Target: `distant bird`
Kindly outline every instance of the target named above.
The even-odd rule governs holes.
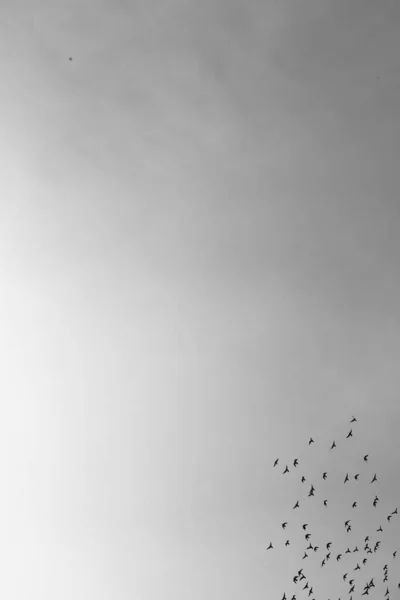
[[[294,460],[293,464],[296,468],[298,465],[298,459],[297,458],[295,459]]]
[[[356,474],[354,477],[355,480],[358,480],[359,476],[359,474]]]
[[[362,562],[363,562],[363,565],[365,565],[367,561],[367,558],[364,558]]]
[[[355,587],[354,584],[349,591],[349,593],[352,593],[354,591]]]
[[[278,464],[279,459],[278,457],[275,461],[273,466],[276,467]]]
[[[285,546],[289,546],[290,545],[290,541],[288,539],[285,543]]]
[[[348,527],[350,523],[350,520],[346,520],[348,521],[345,521],[345,527]]]
[[[354,502],[352,505],[353,509],[354,508],[357,506],[357,502]]]
[[[349,573],[345,573],[343,576],[343,580],[345,580],[348,574]]]
[[[338,554],[336,560],[339,561],[342,555],[340,554]]]
[[[353,553],[356,552],[358,552],[358,548],[357,545],[353,551]]]
[[[393,552],[393,558],[395,558],[397,554],[397,550]]]
[[[351,553],[351,551],[348,547],[345,553]]]
[[[304,524],[302,525],[303,529],[304,531],[308,525],[309,524]]]
[[[348,438],[353,436],[352,431],[352,429],[351,429],[346,437],[347,440]]]
[[[286,595],[284,592],[282,599],[282,600],[286,600]]]
[[[372,482],[377,481],[377,477],[375,472],[373,479],[372,478],[371,483],[374,483]]]
[[[323,478],[325,481],[327,477],[327,473],[325,472],[324,472],[322,478],[323,476]]]
[[[329,552],[326,556],[326,560],[329,560],[330,558],[331,553]]]
[[[302,475],[301,481],[304,482],[306,481],[305,477],[303,476]]]
[[[315,443],[313,439],[310,437],[309,441],[309,445],[312,445],[310,444]]]
[[[369,541],[369,536],[366,536],[365,541],[364,539],[365,542]]]
[[[311,536],[310,532],[309,534],[308,532],[305,536],[305,539],[308,541]]]
[[[336,447],[336,444],[334,440],[330,449],[332,449]]]
[[[387,516],[387,519],[389,522],[392,517],[392,515],[388,515],[390,516]]]
[[[308,557],[307,553],[305,552],[302,560],[303,560]]]
[[[69,57],[69,61],[72,61],[73,60],[72,57]]]
[[[357,567],[353,570],[355,571],[356,570],[360,570],[360,567],[358,563],[357,562]]]
[[[298,581],[298,576],[295,576],[293,579],[293,581],[296,585]]]
[[[327,506],[327,500],[324,500],[324,506]]]
[[[383,531],[381,526],[380,525],[379,529],[375,530],[378,532],[380,531],[381,533]]]
[[[324,558],[321,564],[321,569],[325,564],[325,560]]]
[[[344,482],[345,484],[348,480],[349,482],[349,477],[347,472]]]
[[[332,542],[328,542],[326,545],[326,549],[328,549],[329,550],[331,546]]]
[[[297,501],[293,508],[293,509],[298,508],[299,508],[299,501]]]
[[[351,421],[350,422],[350,423],[357,422],[357,419],[353,416]]]
[[[283,473],[284,474],[288,472],[289,472],[288,466],[286,464],[286,467]]]
[[[317,551],[319,547],[317,546],[314,547],[314,552],[316,552]]]
[[[282,528],[285,529],[287,525],[287,522],[283,522],[285,523],[282,523]]]
[[[364,461],[367,462],[368,461],[368,457],[369,455],[368,454],[364,456]]]
[[[267,549],[268,550],[273,548],[273,546],[271,542]]]
[[[308,582],[307,581],[303,588],[303,590],[307,589],[309,586]]]
[[[390,514],[395,515],[393,514],[398,514],[397,509],[397,508]]]
[[[313,587],[311,587],[308,594],[310,596],[311,595],[313,591]]]

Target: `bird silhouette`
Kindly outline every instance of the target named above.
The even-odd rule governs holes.
[[[340,554],[338,554],[336,560],[339,561],[342,555]]]
[[[345,527],[348,527],[350,523],[350,520],[346,520],[348,521],[345,521]]]
[[[357,545],[353,551],[354,552],[358,552],[358,548]]]
[[[390,516],[387,516],[387,519],[389,522],[392,517],[392,515],[388,515]]]
[[[301,481],[304,482],[306,481],[306,478],[303,476],[302,475]]]
[[[397,508],[391,513],[392,515],[396,514],[397,515],[398,514],[397,509]]]
[[[307,553],[305,552],[302,560],[303,560],[308,557]]]
[[[293,464],[296,468],[298,465],[298,459],[297,458],[295,459],[294,460]]]
[[[380,525],[379,529],[375,530],[378,532],[380,531],[381,533],[383,531],[381,526]]]
[[[290,541],[288,539],[285,543],[285,547],[286,546],[290,545]]]
[[[377,477],[375,472],[373,479],[372,478],[371,483],[374,483],[372,482],[377,481]]]
[[[299,501],[297,501],[293,508],[293,509],[298,508],[299,508]]]
[[[289,472],[288,466],[286,464],[286,467],[283,473],[284,474],[288,472]]]
[[[364,456],[364,461],[367,462],[368,462],[368,457],[369,455],[368,454]]]
[[[367,561],[367,558],[364,558],[362,562],[363,562],[363,565],[365,565]]]
[[[287,525],[287,522],[283,522],[285,523],[282,523],[282,528],[285,529]]]
[[[357,422],[357,419],[353,416],[351,421],[350,422],[350,423]]]
[[[309,445],[312,445],[310,444],[315,443],[313,439],[310,437],[309,441]]]
[[[397,554],[397,550],[393,552],[393,558],[395,558]]]
[[[324,480],[326,480],[327,476],[327,472],[324,472],[322,477],[323,477]]]
[[[267,549],[268,550],[273,548],[273,546],[271,542]]]
[[[305,536],[305,539],[308,541],[311,536],[310,532],[309,534],[308,532]]]
[[[345,573],[343,576],[343,580],[345,580],[348,574],[349,573]]]
[[[330,449],[332,449],[336,447],[336,444],[334,440]]]
[[[347,440],[348,438],[353,436],[352,431],[352,429],[351,429],[346,437]]]
[[[358,480],[359,476],[359,474],[356,474],[354,477],[355,480]]]
[[[349,482],[349,477],[347,472],[344,482],[345,484],[348,480]]]
[[[302,525],[303,529],[304,531],[308,525],[309,524],[304,524]]]
[[[355,571],[356,570],[360,570],[360,567],[358,563],[357,562],[357,567],[353,570]]]
[[[357,502],[353,502],[352,506],[354,509],[357,505]]]
[[[328,549],[329,550],[331,546],[332,542],[328,542],[326,545],[326,549]]]
[[[275,461],[273,466],[276,467],[278,465],[279,459],[278,457]]]
[[[324,500],[324,506],[327,506],[327,500],[328,499]]]

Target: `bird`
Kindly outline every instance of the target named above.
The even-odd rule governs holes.
[[[285,523],[282,523],[282,528],[285,529],[287,525],[287,522],[283,522]]]
[[[328,549],[329,550],[331,546],[332,542],[328,542],[326,545],[326,549]]]
[[[332,449],[336,447],[336,444],[334,440],[330,449]]]
[[[299,508],[299,501],[297,501],[294,507],[293,508],[293,509],[298,508]]]
[[[305,477],[303,476],[302,475],[301,481],[304,482],[306,481]]]
[[[351,429],[346,437],[347,440],[348,438],[353,436],[352,431],[352,429]]]
[[[351,551],[348,547],[345,553],[351,553]]]
[[[311,436],[309,440],[309,445],[312,445],[310,444],[315,443],[313,439],[312,438]]]
[[[387,516],[387,519],[389,522],[392,517],[392,515],[388,515],[390,516]]]
[[[278,465],[279,459],[278,457],[275,461],[273,466],[276,467]]]
[[[283,473],[284,474],[288,472],[289,472],[288,466],[286,464],[286,467]]]
[[[308,582],[307,581],[303,588],[303,590],[308,588],[309,586]]]
[[[330,553],[331,555],[330,551],[326,556],[326,559],[329,560],[330,558]]]
[[[345,527],[348,527],[350,523],[350,520],[346,520],[348,521],[345,521]]]
[[[316,552],[317,551],[319,547],[317,546],[314,547],[314,552]]]
[[[325,481],[327,477],[327,473],[325,472],[324,472],[322,478],[323,476],[323,478]]]
[[[308,525],[309,524],[304,524],[302,525],[303,529],[304,531]]]
[[[367,462],[368,460],[368,456],[370,455],[366,454],[364,457],[364,461]]]
[[[359,476],[359,474],[356,474],[354,477],[355,480],[358,480]]]
[[[372,478],[371,483],[374,483],[372,482],[377,481],[377,477],[375,472],[373,479]]]
[[[302,560],[303,560],[308,557],[307,553],[305,552]]]
[[[348,574],[349,573],[345,573],[343,576],[343,580],[345,580]]]
[[[364,539],[365,542],[369,541],[369,536],[366,536],[365,541]]]
[[[288,539],[285,543],[285,547],[286,546],[290,545],[290,541]]]
[[[311,536],[310,532],[309,534],[308,532],[305,536],[305,539],[308,541]]]
[[[353,551],[353,553],[356,552],[358,552],[358,548],[357,545]]]
[[[360,567],[358,563],[357,562],[357,567],[353,570],[360,570]]]
[[[393,558],[395,558],[397,554],[397,550],[393,552]]]
[[[321,564],[321,569],[325,564],[325,560],[324,558]]]
[[[349,593],[352,593],[354,591],[355,587],[354,584],[349,591]]]
[[[353,509],[354,508],[357,506],[357,502],[354,502],[352,505]]]
[[[324,506],[327,506],[327,500],[324,500]]]
[[[344,482],[345,484],[348,480],[349,482],[349,477],[347,472]]]
[[[284,592],[282,599],[282,600],[286,600],[286,595]]]
[[[293,464],[296,468],[298,465],[298,459],[297,458],[295,459],[294,460]]]
[[[350,423],[357,422],[357,420],[353,415],[352,417],[352,421],[351,419]]]
[[[397,508],[390,514],[395,515],[393,514],[398,514],[397,509]]]
[[[383,531],[381,526],[380,525],[379,529],[375,530],[378,532],[381,531],[382,532]]]
[[[339,561],[342,555],[340,554],[338,554],[336,560]]]
[[[273,548],[273,546],[271,542],[267,549],[268,550]]]
[[[362,562],[363,562],[363,565],[365,565],[367,561],[367,558],[364,558]]]
[[[297,575],[293,578],[293,582],[297,584],[298,580],[298,576]]]

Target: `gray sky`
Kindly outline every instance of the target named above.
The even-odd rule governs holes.
[[[399,314],[400,190],[400,4],[392,0],[213,1],[3,0],[0,14],[1,122],[0,241],[2,277],[0,419],[2,494],[0,593],[7,599],[190,600],[282,598],[284,573],[297,563],[295,551],[272,560],[265,552],[300,486],[286,478],[287,492],[271,465],[278,455],[285,461],[314,452],[312,476],[319,477],[323,454],[316,448],[345,433],[352,412],[359,418],[357,437],[350,441],[358,452],[370,451],[372,471],[377,470],[389,509],[399,500],[399,485],[389,480],[399,454],[398,364],[400,357]],[[306,446],[309,434],[316,440],[315,448]],[[333,577],[319,584],[332,589]]]

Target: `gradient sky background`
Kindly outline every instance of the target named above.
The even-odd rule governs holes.
[[[307,464],[312,476],[319,477],[323,453],[317,448],[346,433],[352,412],[359,420],[352,461],[368,450],[389,510],[400,504],[400,484],[389,477],[399,469],[400,253],[400,4],[394,0],[200,0],[112,0],[2,0],[0,13],[1,127],[0,146],[1,376],[0,461],[2,485],[0,595],[8,600],[201,600],[281,598],[286,586],[282,576],[297,566],[296,551],[273,559],[264,551],[300,488],[271,469],[274,458],[315,457]],[[333,581],[326,576],[325,591],[330,592]],[[308,449],[309,434],[317,443]]]

